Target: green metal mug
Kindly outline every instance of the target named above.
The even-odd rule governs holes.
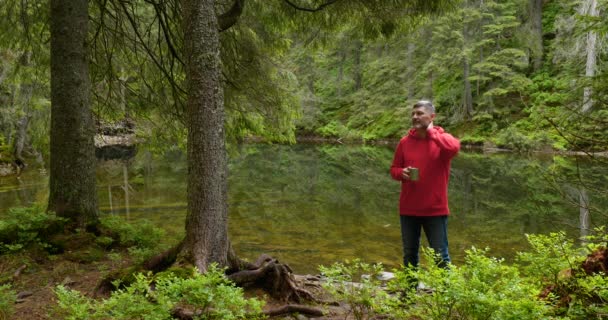
[[[417,168],[410,168],[409,171],[410,180],[413,181],[418,181],[419,179],[419,169]]]

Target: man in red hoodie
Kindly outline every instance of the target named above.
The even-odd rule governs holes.
[[[450,263],[450,257],[448,252],[447,219],[449,214],[447,192],[451,160],[458,152],[460,148],[460,142],[441,128],[432,124],[435,117],[435,108],[431,102],[422,100],[416,103],[413,107],[411,116],[412,126],[407,135],[401,139],[396,149],[390,172],[393,178],[401,182],[401,189],[399,207],[404,256],[403,260],[404,266],[418,267],[421,230],[424,229],[428,242],[440,259],[439,264],[445,267]],[[417,169],[418,173],[416,177],[413,171]]]

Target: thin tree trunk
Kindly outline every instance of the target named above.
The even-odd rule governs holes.
[[[130,220],[130,209],[129,188],[130,188],[128,180],[128,170],[126,162],[123,162],[123,185],[125,198],[125,202],[126,216],[127,220]]]
[[[68,218],[74,227],[85,228],[95,228],[98,222],[97,207],[94,143],[95,128],[90,105],[90,83],[87,56],[88,0],[51,0],[51,122],[50,145],[51,156],[50,171],[50,189],[48,210],[56,212],[60,216]]]
[[[363,43],[361,40],[357,40],[356,43],[354,53],[354,69],[355,91],[361,90],[362,86],[362,77],[361,58],[363,47]]]
[[[336,81],[337,95],[340,99],[342,96],[342,89],[343,73],[344,65],[346,58],[346,54],[342,48],[340,48],[339,51],[339,55],[340,59],[338,65],[338,73]]]
[[[589,200],[587,192],[583,187],[578,188],[579,198],[579,224],[581,239],[588,235],[590,223],[589,220]]]
[[[479,24],[477,28],[478,36],[480,39],[483,38],[483,30],[484,20],[485,19],[481,18],[479,20]],[[476,82],[476,97],[480,97],[480,81],[482,74],[481,75],[481,70],[478,70],[478,76]],[[479,59],[478,63],[482,63],[484,60],[484,50],[483,45],[479,47]],[[483,12],[484,2],[483,0],[480,0],[479,7],[480,12]]]
[[[538,71],[542,67],[543,61],[544,50],[543,41],[542,14],[543,0],[529,0],[530,10],[530,18],[532,30],[532,36],[534,42],[532,46],[533,64],[533,71]]]
[[[31,117],[30,110],[31,97],[33,96],[34,84],[30,81],[20,83],[18,86],[19,87],[17,97],[14,101],[16,110],[20,109],[22,116],[17,121],[15,127],[15,140],[13,153],[16,161],[21,162],[17,165],[21,166],[25,164],[25,160],[23,158],[23,151],[26,146],[28,140],[27,131]],[[20,58],[22,67],[28,67],[30,64],[31,56],[31,52],[27,52]]]
[[[589,79],[595,76],[595,72],[597,65],[596,61],[597,51],[597,33],[591,29],[586,35],[586,60],[585,77]],[[597,0],[586,0],[580,5],[582,6],[580,12],[583,15],[587,15],[592,17],[596,17],[599,15],[599,11],[597,7]],[[584,88],[583,99],[583,104],[582,111],[585,112],[589,111],[593,106],[594,102],[592,96],[593,92],[591,86],[587,86]]]
[[[473,111],[472,104],[472,99],[471,84],[469,79],[470,69],[469,57],[465,54],[463,57],[463,84],[464,88],[463,97],[463,107],[465,115],[465,119],[470,119],[472,115]],[[468,29],[465,23],[463,26],[463,34],[464,50],[468,45],[469,37],[468,33]]]
[[[186,223],[186,235],[183,253],[201,272],[205,272],[210,264],[214,262],[222,266],[228,266],[228,255],[230,248],[228,237],[227,178],[227,157],[225,149],[223,92],[220,79],[220,50],[218,24],[214,9],[214,0],[183,0],[183,23],[187,90],[188,142],[187,148],[188,164],[188,209]]]
[[[415,89],[414,85],[415,83],[415,78],[414,53],[416,46],[414,42],[410,39],[407,44],[406,65],[407,63],[406,70],[407,92],[408,100],[410,101],[414,99]]]

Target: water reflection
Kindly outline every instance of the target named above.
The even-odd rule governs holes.
[[[281,146],[277,145],[241,145],[230,151],[229,178],[230,237],[237,252],[245,258],[254,259],[261,253],[269,253],[288,263],[298,272],[316,272],[317,265],[358,257],[371,262],[381,262],[394,268],[402,261],[398,215],[399,184],[391,179],[388,172],[393,152],[391,147],[359,146],[312,145]],[[451,254],[455,263],[461,263],[466,249],[472,247],[491,247],[491,254],[509,259],[518,251],[527,248],[525,234],[565,230],[573,237],[578,237],[594,226],[606,224],[606,215],[596,208],[608,208],[606,196],[596,191],[606,184],[606,168],[579,164],[577,174],[589,177],[584,188],[573,182],[572,159],[557,158],[533,159],[503,154],[494,155],[463,153],[454,159],[449,192],[452,215],[449,224]],[[186,166],[184,154],[172,152],[156,159],[148,152],[141,152],[136,157],[127,161],[104,161],[98,165],[98,185],[100,209],[107,214],[122,214],[131,219],[149,219],[168,230],[169,236],[178,239],[183,235],[186,205]],[[47,176],[31,171],[23,174],[20,182],[10,178],[0,178],[0,210],[34,202],[46,203]]]

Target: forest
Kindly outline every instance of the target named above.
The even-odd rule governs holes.
[[[0,4],[0,182],[37,170],[48,174],[48,194],[30,206],[13,207],[0,214],[0,319],[253,319],[294,315],[332,319],[598,319],[608,314],[608,238],[602,226],[607,221],[605,176],[600,172],[608,163],[608,26],[605,0],[366,0],[3,0]],[[555,185],[531,179],[528,191],[535,202],[534,210],[556,211],[557,198],[567,197],[581,217],[592,214],[596,228],[575,241],[563,233],[528,236],[529,250],[517,253],[513,262],[489,256],[488,249],[468,248],[462,262],[448,270],[433,265],[433,252],[425,252],[425,268],[394,270],[395,281],[382,281],[383,265],[357,259],[320,267],[321,277],[295,275],[287,262],[265,254],[249,262],[232,243],[228,228],[234,205],[229,195],[229,176],[233,174],[235,151],[248,142],[291,145],[309,141],[342,145],[396,144],[411,126],[411,105],[421,99],[433,101],[437,111],[436,123],[459,139],[464,148],[480,151],[506,151],[526,157],[542,154],[557,157],[545,168],[520,169],[528,174],[542,169],[556,185],[565,183],[578,195],[572,199],[556,190],[551,196],[538,195]],[[135,224],[101,213],[97,151],[107,144],[106,136],[117,136],[119,146],[136,146],[155,156],[180,151],[185,154],[183,201],[186,207],[182,234],[176,239],[165,239],[163,230],[143,220]],[[458,187],[498,190],[510,188],[458,168],[454,174]],[[277,166],[260,170],[259,182],[271,177],[288,189],[292,173]],[[429,293],[412,292],[407,283],[413,277],[432,287]],[[499,170],[495,161],[482,160],[474,172]],[[359,159],[388,158],[372,147]],[[482,206],[499,205],[491,201],[505,196],[483,194]],[[343,185],[337,182],[325,198],[337,198]],[[323,156],[349,157],[327,147]],[[383,177],[369,171],[366,178],[380,181]],[[335,161],[337,171],[349,173]]]

